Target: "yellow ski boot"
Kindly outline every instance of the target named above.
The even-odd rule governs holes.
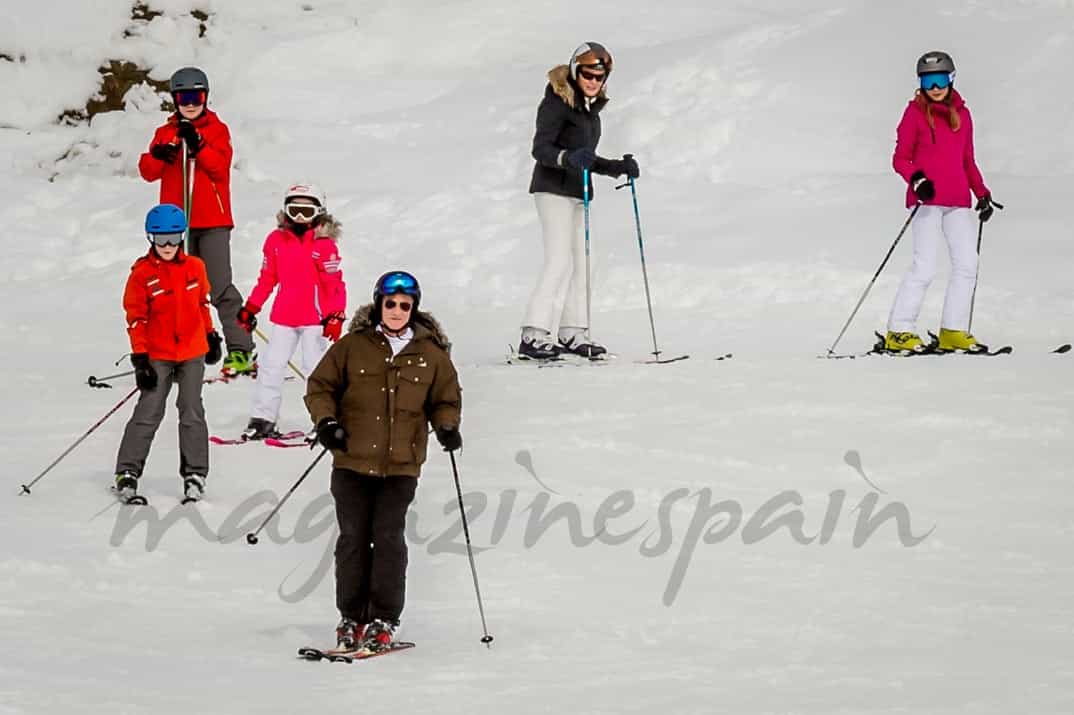
[[[884,340],[884,350],[893,353],[901,353],[905,352],[914,353],[924,352],[926,348],[925,344],[919,336],[911,332],[902,332],[888,331]]]
[[[951,352],[958,351],[971,353],[976,352],[980,352],[988,349],[984,346],[979,344],[975,338],[966,331],[952,330],[941,328],[938,338],[938,349],[942,352]]]

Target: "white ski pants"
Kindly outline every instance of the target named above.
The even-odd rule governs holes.
[[[544,250],[544,263],[540,277],[530,298],[523,325],[555,333],[557,326],[587,328],[586,313],[586,269],[584,236],[582,230],[584,219],[584,206],[582,200],[543,192],[533,194],[541,224]]]
[[[936,275],[939,244],[946,238],[952,266],[942,314],[941,329],[968,331],[971,303],[977,274],[976,218],[972,209],[929,205],[920,208],[912,223],[913,257],[911,268],[904,277],[898,290],[889,318],[888,329],[895,332],[916,332],[916,324],[928,288]]]
[[[269,343],[259,357],[257,384],[252,404],[251,417],[264,419],[273,422],[277,422],[282,398],[282,385],[289,369],[287,363],[300,345],[302,354],[300,369],[308,377],[328,349],[328,339],[323,336],[323,327],[319,325],[298,327],[292,327],[273,324]]]

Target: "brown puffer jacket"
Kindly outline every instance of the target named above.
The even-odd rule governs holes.
[[[429,422],[435,428],[461,425],[461,393],[456,370],[449,357],[450,344],[437,321],[428,313],[418,310],[410,323],[415,337],[394,359],[387,338],[374,328],[371,303],[360,309],[351,322],[348,333],[330,348],[308,379],[305,403],[315,425],[326,417],[336,417],[348,435],[346,452],[333,451],[335,467],[375,476],[401,475],[418,477],[426,458]]]

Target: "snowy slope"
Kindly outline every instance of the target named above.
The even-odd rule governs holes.
[[[0,223],[9,228],[0,239],[0,348],[6,358],[0,570],[0,713],[275,712],[338,707],[452,712],[1065,713],[1074,709],[1072,634],[1071,359],[1047,351],[1073,338],[1068,196],[1074,185],[1074,99],[1066,89],[1074,55],[1071,0],[926,3],[801,2],[659,3],[329,2],[262,5],[244,0],[198,4],[211,15],[202,39],[188,0],[151,3],[165,14],[132,31],[127,4],[21,3],[0,28],[0,71]],[[284,184],[306,176],[321,182],[344,229],[344,268],[355,309],[384,269],[408,267],[453,339],[466,395],[461,482],[475,508],[471,525],[493,648],[485,650],[446,457],[432,452],[412,514],[408,602],[401,636],[420,643],[415,651],[350,667],[293,662],[296,646],[328,640],[334,621],[328,467],[320,465],[256,548],[241,539],[311,461],[311,452],[252,446],[214,449],[209,499],[150,542],[144,523],[127,530],[107,491],[126,407],[24,497],[14,495],[129,390],[89,391],[86,376],[107,374],[127,346],[119,300],[130,263],[145,250],[140,224],[157,191],[137,177],[136,160],[162,116],[152,93],[132,92],[125,112],[98,115],[89,126],[58,127],[55,116],[86,101],[105,59],[134,60],[160,80],[188,61],[207,69],[213,103],[235,136],[233,264],[241,290],[250,289]],[[959,64],[958,85],[974,112],[979,160],[995,196],[1009,208],[986,227],[974,329],[988,342],[1017,346],[1009,358],[820,361],[904,220],[901,182],[889,169],[895,125],[913,90],[912,61],[929,48],[948,49]],[[528,371],[497,364],[516,331],[540,261],[539,230],[527,189],[533,116],[547,70],[584,38],[604,41],[617,55],[601,153],[635,152],[645,173],[638,185],[660,345],[691,360],[658,368],[634,364],[651,349],[629,197],[601,179],[594,205],[595,333],[623,356],[613,365]],[[162,517],[177,508],[175,418],[166,417],[149,460],[143,488]],[[909,249],[901,245],[842,345],[864,349],[883,324]],[[244,427],[252,389],[241,384],[205,388],[211,432],[230,435]],[[860,516],[888,507],[909,515],[908,547],[890,520],[858,546]],[[299,383],[287,385],[283,427],[306,428]],[[795,540],[794,520],[764,536],[765,505],[799,517],[808,545]],[[936,329],[943,289],[933,286],[921,326]]]

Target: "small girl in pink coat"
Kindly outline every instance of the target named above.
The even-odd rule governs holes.
[[[948,53],[935,51],[921,57],[917,65],[920,87],[906,109],[897,130],[897,142],[893,158],[894,168],[907,182],[906,206],[920,205],[912,223],[913,245],[913,264],[900,285],[890,314],[885,349],[895,352],[922,352],[927,348],[916,332],[916,323],[927,289],[936,275],[938,245],[946,238],[952,265],[939,334],[939,349],[975,352],[984,349],[969,332],[972,299],[977,277],[976,229],[993,215],[993,202],[974,157],[973,125],[969,109],[952,85],[956,67]],[[971,191],[977,199],[975,217],[971,206]]]
[[[329,342],[339,340],[345,318],[346,291],[336,239],[341,235],[340,225],[326,211],[326,197],[319,188],[311,184],[297,184],[288,188],[285,194],[283,211],[277,214],[278,227],[267,236],[263,249],[263,263],[257,283],[238,315],[238,322],[248,332],[252,332],[257,324],[256,316],[274,289],[278,288],[270,316],[273,327],[270,341],[259,361],[257,384],[249,422],[242,439],[259,440],[279,434],[276,428],[287,364],[300,344],[302,349],[302,371],[306,376],[311,373],[327,350]]]

